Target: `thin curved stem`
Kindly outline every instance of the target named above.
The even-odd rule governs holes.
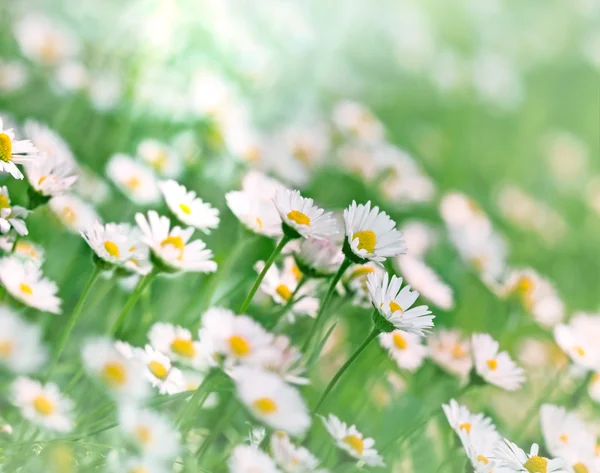
[[[313,411],[314,415],[318,413],[319,409],[327,397],[329,393],[335,386],[342,376],[372,341],[381,333],[378,328],[374,327],[363,342],[337,372],[329,383],[315,407]]]
[[[108,331],[109,336],[114,336],[121,326],[124,320],[135,305],[142,293],[158,273],[153,270],[139,281],[137,285],[119,314]]]
[[[244,313],[250,304],[253,298],[265,276],[267,272],[274,262],[277,257],[282,251],[285,246],[290,240],[290,239],[285,233],[281,240],[277,246],[271,254],[264,267],[256,279],[250,291],[242,305],[239,310],[240,314]]]
[[[59,341],[57,350],[55,352],[46,376],[44,378],[44,382],[48,381],[57,365],[71,333],[81,314],[83,306],[92,288],[98,279],[101,271],[97,265],[94,265],[94,268],[86,285],[82,292],[76,305],[73,310],[65,328],[62,333]]]

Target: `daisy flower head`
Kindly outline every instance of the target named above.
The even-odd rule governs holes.
[[[411,372],[416,371],[422,364],[427,354],[427,348],[422,344],[420,336],[400,330],[395,330],[392,332],[380,334],[378,338],[381,346],[387,350],[390,357],[394,359],[400,369],[404,369]]]
[[[17,91],[27,84],[29,77],[29,73],[24,63],[20,61],[10,60],[12,61],[0,60],[0,92],[9,94]]]
[[[467,378],[473,366],[473,361],[471,355],[471,351],[470,340],[457,330],[451,329],[437,329],[427,337],[428,352],[431,359],[444,370],[463,379]]]
[[[158,322],[153,325],[148,334],[150,345],[156,350],[162,353],[172,360],[200,369],[208,367],[210,364],[209,356],[199,342],[194,340],[190,331],[180,326],[176,326],[168,323]]]
[[[127,198],[136,204],[144,206],[148,205],[157,204],[160,200],[160,193],[157,180],[153,172],[143,164],[138,162],[131,157],[124,154],[115,154],[110,159],[107,165],[106,172],[108,177]]]
[[[183,373],[177,368],[173,366],[169,358],[148,344],[144,349],[138,348],[134,349],[132,354],[134,359],[144,366],[145,365],[147,378],[152,385],[157,388],[160,394],[175,394],[185,390],[185,383]]]
[[[233,450],[228,463],[230,473],[280,473],[275,463],[267,454],[255,447],[246,445],[238,445]]]
[[[565,453],[569,451],[582,450],[587,450],[591,453],[594,452],[596,443],[595,438],[588,430],[586,424],[575,414],[568,411],[563,407],[550,404],[543,404],[540,409],[540,419],[542,432],[547,450],[550,454],[560,457],[566,457]]]
[[[353,265],[347,273],[342,277],[342,282],[338,288],[338,291],[342,293],[345,291],[351,295],[353,305],[365,308],[369,308],[372,306],[367,283],[369,274],[374,273],[381,274],[382,277],[385,271],[381,265],[371,262],[361,265]]]
[[[386,271],[383,275],[375,273],[368,274],[367,284],[372,304],[376,310],[374,321],[384,332],[390,332],[396,329],[422,336],[433,326],[434,317],[426,305],[412,307],[419,296],[418,292],[412,291],[409,285],[401,289],[403,279],[393,275],[390,281],[389,275]]]
[[[595,402],[600,403],[600,372],[596,371],[592,376],[591,380],[588,387],[588,392],[590,396]]]
[[[375,441],[371,438],[365,438],[362,433],[358,431],[355,425],[349,426],[333,414],[329,414],[327,418],[320,416],[326,429],[333,439],[338,447],[354,458],[369,466],[385,466],[382,458],[374,447]]]
[[[303,363],[303,356],[299,349],[292,345],[290,339],[285,335],[277,335],[272,344],[271,350],[272,356],[263,363],[263,368],[279,375],[287,383],[299,385],[306,385],[310,383],[309,379],[305,377],[305,367]]]
[[[25,208],[17,205],[11,205],[10,197],[6,186],[0,186],[0,232],[5,234],[9,232],[12,227],[18,235],[27,235],[28,231],[24,219],[29,215],[29,211]]]
[[[19,377],[11,384],[11,394],[12,404],[19,408],[23,416],[32,422],[46,429],[58,432],[70,432],[73,428],[74,424],[71,418],[71,412],[74,407],[72,401],[64,397],[60,392],[58,386],[52,383],[43,385],[37,381],[24,377]]]
[[[206,248],[206,244],[199,239],[189,242],[194,230],[191,228],[183,229],[177,226],[172,227],[168,217],[161,216],[155,211],[149,211],[146,216],[140,213],[136,213],[136,222],[142,233],[142,240],[150,249],[153,263],[166,272],[186,271],[207,273],[217,271],[217,264],[211,259],[213,255],[212,251]]]
[[[430,301],[442,310],[452,310],[455,304],[453,289],[443,281],[437,273],[422,260],[411,255],[399,255],[396,259],[397,266],[399,271],[415,290],[417,290],[421,296]]]
[[[559,346],[569,357],[574,363],[587,369],[596,370],[600,365],[600,348],[598,344],[598,338],[600,335],[600,314],[593,315],[582,313],[577,313],[571,319],[568,324],[559,324],[554,329],[554,338]]]
[[[87,229],[97,221],[100,221],[100,218],[94,207],[75,195],[68,194],[51,198],[48,204],[51,211],[68,230],[74,233],[79,234]]]
[[[76,160],[69,145],[58,133],[42,123],[34,120],[28,119],[25,123],[23,128],[25,134],[31,141],[36,148],[41,153],[45,153],[56,158],[58,162],[66,162],[70,164],[73,169],[77,169],[77,165]]]
[[[179,434],[168,419],[160,415],[148,410],[142,410],[128,403],[122,405],[119,414],[119,419],[120,425],[123,430],[134,442],[145,458],[152,458],[158,461],[168,461],[172,459],[179,453],[180,447]]]
[[[528,455],[520,447],[506,439],[495,444],[494,455],[497,467],[494,471],[500,473],[570,473],[563,459],[550,459],[539,456],[539,445],[533,444]]]
[[[82,357],[86,371],[92,376],[96,378],[114,395],[119,398],[136,400],[143,399],[148,393],[148,383],[143,369],[133,360],[128,358],[120,351],[116,347],[113,341],[107,338],[99,337],[87,340],[84,344],[82,350]]]
[[[13,255],[18,258],[24,261],[29,261],[35,264],[36,266],[41,267],[44,260],[44,251],[43,247],[28,240],[19,239],[14,246]]]
[[[0,259],[0,281],[10,295],[20,302],[28,306],[41,311],[57,314],[61,313],[61,299],[56,296],[58,289],[57,285],[44,277],[40,269],[35,263],[28,261],[23,262],[18,258],[13,256]]]
[[[451,399],[448,404],[443,404],[442,408],[450,426],[456,433],[459,437],[471,435],[474,426],[482,426],[495,431],[496,429],[490,418],[487,417],[480,413],[476,414],[471,413],[467,407],[458,403],[455,399]]]
[[[26,374],[35,372],[41,368],[46,361],[48,354],[43,342],[41,329],[39,325],[27,322],[7,307],[0,307],[0,365],[15,373]]]
[[[181,223],[197,229],[205,233],[210,233],[210,230],[217,228],[220,221],[218,210],[198,197],[194,191],[189,191],[182,185],[173,180],[170,180],[159,183],[159,187],[163,195],[169,209],[177,218]]]
[[[519,389],[525,380],[525,374],[523,369],[521,368],[512,360],[507,352],[499,352],[499,344],[489,334],[473,334],[471,342],[475,370],[477,374],[487,382],[508,391],[514,391]]]
[[[362,104],[348,100],[343,100],[336,104],[332,114],[333,123],[340,132],[348,136],[365,142],[372,143],[381,142],[384,138],[384,129],[382,123]]]
[[[23,179],[23,175],[16,165],[19,164],[25,164],[36,159],[38,152],[35,146],[28,140],[19,140],[15,139],[15,133],[13,129],[5,129],[3,125],[3,121],[0,116],[0,173],[5,172],[9,173],[16,179]]]
[[[338,233],[337,225],[335,220],[332,216],[332,212],[326,212],[321,208],[314,205],[313,199],[302,197],[299,191],[284,188],[277,191],[274,198],[274,202],[277,209],[282,220],[282,226],[284,234],[293,239],[302,237],[305,238],[326,239]]]
[[[232,371],[231,376],[235,384],[238,397],[254,417],[263,422],[274,429],[282,430],[293,436],[302,436],[310,426],[311,420],[307,407],[299,392],[293,387],[284,382],[278,375],[258,368],[250,367],[239,367]]]
[[[292,443],[288,435],[282,431],[276,431],[271,435],[270,444],[272,453],[275,461],[280,468],[286,473],[309,473],[313,472],[324,473],[328,470],[318,468],[320,463],[319,459],[314,456],[309,450],[301,446],[297,446]]]
[[[73,189],[76,194],[82,197],[95,205],[100,205],[106,203],[111,196],[111,191],[110,187],[103,177],[101,177],[92,171],[86,168],[81,168],[79,177]]]
[[[43,202],[52,197],[64,194],[74,185],[78,178],[78,170],[73,167],[73,164],[62,158],[42,151],[35,161],[25,164],[25,173],[31,189],[39,196],[38,199]]]
[[[381,263],[388,257],[392,257],[406,252],[402,233],[395,228],[396,224],[385,212],[381,212],[377,206],[371,208],[371,203],[357,205],[354,200],[348,208],[344,210],[344,218],[346,233],[346,237],[343,250],[346,257],[356,263],[364,263],[371,261]]]
[[[156,171],[158,175],[175,178],[180,175],[184,166],[183,159],[174,149],[167,145],[156,140],[150,139],[146,139],[139,143],[137,150],[137,155],[149,166]]]
[[[109,223],[104,225],[97,221],[93,225],[80,234],[94,252],[95,258],[100,260],[110,267],[114,265],[123,265],[132,260],[137,260],[144,257],[144,246],[139,240],[139,236],[132,226],[123,223],[119,224],[113,223]]]
[[[308,238],[302,240],[298,248],[294,253],[294,257],[297,265],[303,273],[315,278],[328,277],[336,273],[344,260],[344,256],[339,246],[334,242],[328,239],[320,239]]]

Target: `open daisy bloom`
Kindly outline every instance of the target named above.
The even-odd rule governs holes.
[[[61,299],[56,296],[58,289],[57,285],[43,276],[39,267],[34,263],[28,261],[24,262],[16,257],[13,256],[0,259],[0,282],[5,287],[9,294],[20,302],[37,310],[59,314],[61,311]]]
[[[292,443],[286,433],[282,431],[276,431],[271,435],[270,444],[274,459],[278,466],[286,473],[305,473],[309,472],[324,473],[327,471],[319,468],[320,461],[307,449],[301,446],[297,446]]]
[[[37,371],[46,362],[47,356],[47,350],[43,344],[41,327],[36,324],[32,324],[23,319],[7,307],[0,307],[0,364],[15,373],[20,373],[25,374]]]
[[[473,361],[471,355],[470,339],[466,337],[457,330],[440,329],[439,327],[427,337],[429,357],[442,368],[452,374],[464,379],[468,377],[473,365]]]
[[[175,178],[181,174],[184,165],[182,157],[172,148],[156,140],[150,139],[146,139],[139,143],[137,150],[137,155],[149,166],[156,171],[158,175]]]
[[[172,360],[201,369],[210,365],[208,354],[198,341],[193,340],[191,332],[185,328],[167,323],[158,322],[153,325],[149,331],[148,336],[151,346],[156,350],[162,353]]]
[[[133,227],[128,224],[120,224],[110,223],[103,225],[96,221],[94,224],[81,234],[84,239],[94,252],[96,257],[110,266],[117,265],[121,266],[133,260],[136,261],[147,259],[147,249],[143,243],[139,240],[139,234]]]
[[[126,197],[135,203],[144,206],[158,203],[160,199],[160,193],[157,180],[153,172],[143,164],[136,161],[129,156],[122,154],[115,154],[110,159],[106,168],[106,174]]]
[[[371,203],[357,205],[354,200],[351,205],[344,212],[344,217],[346,232],[346,237],[343,250],[346,257],[356,263],[364,263],[371,261],[381,263],[387,258],[406,252],[402,233],[395,228],[397,224],[384,212],[380,212],[377,206],[371,208]]]
[[[182,229],[177,226],[170,228],[171,224],[167,217],[158,215],[156,211],[149,211],[147,217],[140,213],[136,214],[136,221],[142,233],[142,240],[150,249],[153,263],[166,272],[186,271],[207,273],[216,271],[218,265],[212,260],[213,252],[207,248],[203,241],[199,239],[189,242],[194,231],[192,228]]]
[[[600,347],[598,343],[598,338],[600,335],[600,315],[596,314],[578,313],[571,318],[568,324],[560,324],[554,328],[554,337],[557,343],[560,347],[569,357],[574,363],[587,369],[597,369],[600,364]]]
[[[278,375],[258,368],[240,367],[232,371],[231,376],[235,384],[237,395],[253,416],[273,428],[282,430],[293,436],[302,436],[310,426],[311,419],[304,401],[298,391],[284,382]]]
[[[74,233],[79,234],[84,231],[96,222],[100,220],[100,218],[94,207],[75,195],[70,194],[53,197],[48,204],[51,210],[65,227],[70,231]]]
[[[23,175],[16,165],[31,162],[35,160],[38,152],[35,146],[28,140],[15,140],[15,133],[13,129],[4,129],[2,117],[0,119],[0,172],[5,172],[10,173],[15,179],[23,179]]]
[[[507,352],[499,352],[499,344],[489,334],[473,334],[471,343],[476,373],[487,382],[497,386],[508,391],[514,391],[519,389],[525,380],[525,374],[523,369],[516,365]]]
[[[34,162],[26,164],[25,169],[26,176],[31,188],[41,202],[46,201],[51,197],[64,194],[74,185],[78,178],[78,170],[74,168],[73,164],[65,159],[52,154],[42,152]]]
[[[12,396],[12,403],[21,410],[21,414],[30,421],[46,429],[61,432],[68,432],[73,429],[74,424],[70,416],[73,405],[72,401],[62,396],[57,386],[53,383],[49,383],[44,386],[40,383],[34,380],[23,377],[19,377],[13,382],[11,388]]]
[[[368,274],[367,283],[372,305],[381,317],[374,316],[374,320],[377,326],[381,325],[382,331],[389,332],[397,329],[422,336],[432,327],[435,316],[431,314],[427,306],[419,306],[411,308],[419,296],[418,292],[412,291],[409,285],[401,289],[402,279],[394,275],[390,280],[387,272],[382,275],[375,273]]]
[[[40,153],[45,153],[56,158],[60,162],[70,163],[73,168],[77,167],[76,160],[68,143],[55,131],[44,124],[37,121],[28,119],[25,123],[23,128],[26,136],[28,137]]]
[[[200,199],[194,191],[189,191],[182,185],[173,180],[160,182],[159,187],[163,195],[169,209],[177,218],[181,223],[195,228],[205,233],[210,233],[210,230],[217,228],[220,222],[218,209],[214,208],[209,204]]]
[[[136,348],[132,350],[133,359],[146,368],[146,374],[148,379],[153,386],[157,388],[160,394],[173,394],[181,392],[186,389],[185,383],[182,371],[173,366],[169,358],[148,344],[144,349]]]
[[[265,453],[254,446],[242,445],[238,445],[233,450],[228,463],[230,473],[280,473],[274,461]]]
[[[0,233],[8,233],[12,227],[18,235],[27,235],[28,231],[26,226],[24,220],[29,214],[29,211],[23,207],[15,205],[11,205],[9,194],[6,186],[0,186]]]
[[[321,416],[324,426],[332,437],[338,448],[342,449],[352,457],[369,466],[385,466],[382,458],[374,447],[375,441],[371,438],[365,438],[362,433],[358,431],[354,425],[349,426],[334,415],[330,413],[327,418]]]
[[[370,143],[376,143],[382,141],[384,137],[384,129],[382,124],[372,113],[366,106],[357,102],[344,100],[335,105],[332,118],[335,125],[340,132],[358,140]]]
[[[494,451],[494,455],[497,467],[496,471],[500,473],[570,473],[563,459],[549,459],[539,456],[539,448],[537,444],[533,444],[528,455],[515,444],[506,439],[502,441],[497,443]]]
[[[422,364],[427,354],[427,348],[422,344],[420,336],[400,330],[394,330],[393,332],[387,333],[382,333],[378,338],[381,346],[387,350],[389,355],[397,364],[400,369],[404,369],[412,372],[417,370]]]

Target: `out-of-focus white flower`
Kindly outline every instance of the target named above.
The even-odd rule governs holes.
[[[46,361],[48,355],[45,347],[43,344],[41,327],[36,324],[31,324],[20,317],[7,307],[0,307],[0,364],[15,373],[27,374],[37,371]]]
[[[430,248],[434,246],[439,239],[438,233],[433,227],[426,223],[416,220],[410,220],[404,223],[400,229],[403,234],[407,250],[407,254],[415,258],[423,258]]]
[[[73,402],[61,394],[57,385],[50,383],[43,385],[37,381],[24,377],[19,377],[11,384],[11,402],[20,409],[23,416],[32,422],[46,429],[59,432],[68,432],[73,429],[74,423],[70,416],[74,406]]]
[[[355,425],[348,426],[345,422],[343,422],[333,414],[329,414],[327,418],[321,416],[324,425],[338,447],[354,458],[370,466],[385,466],[382,458],[374,447],[375,441],[371,438],[365,438],[362,433],[358,431]]]
[[[571,359],[576,364],[588,369],[597,369],[600,365],[600,346],[598,342],[600,335],[600,315],[596,314],[577,313],[573,315],[568,324],[563,324],[557,325],[554,329],[554,336],[557,343],[560,347]]]
[[[371,143],[383,141],[384,135],[384,129],[381,123],[364,105],[349,100],[345,100],[337,103],[334,108],[332,115],[333,123],[340,132],[346,135],[359,140]]]
[[[210,233],[210,230],[218,227],[220,221],[218,209],[214,208],[209,204],[200,199],[194,191],[189,191],[182,185],[173,180],[160,182],[159,187],[169,208],[175,215],[180,222],[200,230],[206,233]]]
[[[146,367],[146,374],[148,379],[153,386],[157,388],[160,394],[173,394],[181,392],[186,389],[185,383],[182,371],[173,366],[168,357],[162,353],[157,351],[151,345],[147,345],[144,349],[139,348],[132,350],[132,355],[134,359]]]
[[[183,161],[180,155],[172,148],[163,143],[153,139],[147,139],[140,142],[137,148],[137,155],[150,167],[156,171],[159,175],[172,178],[178,177],[181,173],[183,169]]]
[[[252,446],[243,445],[239,445],[234,448],[228,463],[230,473],[280,473],[272,459],[268,455],[257,448]]]
[[[378,338],[381,345],[387,350],[389,354],[395,361],[400,369],[404,369],[413,372],[417,370],[422,364],[427,354],[427,348],[422,344],[420,336],[400,330],[394,330],[393,332],[380,334]]]
[[[535,473],[539,472],[546,473],[570,473],[563,459],[549,459],[539,456],[539,448],[537,444],[533,444],[528,455],[515,444],[504,438],[504,441],[498,442],[494,450],[494,455],[497,467],[496,471],[500,473],[515,473],[528,472]]]
[[[337,158],[343,169],[350,173],[355,174],[367,182],[373,181],[378,175],[380,171],[378,164],[375,158],[376,152],[376,146],[357,143],[348,143],[337,149]]]
[[[190,130],[185,130],[178,133],[172,140],[172,146],[181,157],[187,166],[192,166],[196,164],[201,157],[201,152],[202,152],[198,137],[194,131]]]
[[[74,60],[61,63],[54,74],[55,85],[59,92],[68,93],[81,91],[87,88],[89,81],[89,74],[87,69],[81,62]]]
[[[279,375],[287,383],[299,385],[306,385],[310,383],[309,379],[305,377],[305,370],[302,353],[295,347],[291,344],[291,340],[286,335],[277,335],[272,342],[271,349],[272,356],[267,358],[263,364],[263,368]]]
[[[273,456],[278,466],[286,473],[324,473],[328,470],[318,469],[320,462],[308,449],[301,446],[295,446],[290,440],[287,434],[281,431],[277,431],[272,434],[270,443]]]
[[[31,141],[40,153],[45,153],[55,158],[60,162],[64,161],[70,164],[73,169],[77,169],[77,162],[67,142],[56,132],[43,123],[29,119],[24,123],[24,130],[25,134]]]
[[[438,328],[428,336],[427,341],[429,351],[429,355],[433,361],[445,370],[463,379],[467,378],[472,368],[473,364],[471,353],[470,340],[458,331]]]
[[[507,58],[495,53],[484,51],[475,58],[472,64],[472,82],[475,90],[480,100],[497,108],[509,110],[515,109],[523,101],[524,91],[523,84],[518,72],[514,66]]]
[[[242,402],[255,417],[273,428],[282,430],[293,436],[302,436],[312,422],[305,403],[298,391],[284,382],[278,375],[260,369],[248,367],[237,367],[231,374],[235,384],[237,394]]]
[[[180,362],[184,364],[193,366],[198,369],[205,368],[209,366],[208,354],[202,348],[199,342],[194,340],[190,331],[182,327],[166,323],[158,322],[153,325],[148,334],[149,341],[153,348],[164,354],[173,360]]]
[[[27,69],[22,62],[14,60],[9,61],[0,59],[0,92],[8,94],[18,91],[26,84],[29,79],[29,74]]]
[[[44,277],[40,269],[34,263],[27,261],[24,262],[13,256],[0,259],[0,282],[6,289],[11,296],[26,305],[38,310],[58,314],[61,312],[61,299],[56,296],[58,289],[57,285]]]
[[[507,352],[499,352],[499,345],[489,334],[473,334],[471,343],[475,369],[478,375],[488,382],[508,391],[514,391],[519,389],[525,380],[525,375],[523,369],[516,365]]]
[[[160,192],[158,186],[158,181],[151,170],[129,156],[122,154],[115,154],[110,159],[107,165],[106,170],[107,175],[115,184],[124,195],[135,203],[141,205],[150,205],[158,203],[160,199]]]
[[[193,111],[201,117],[216,119],[222,118],[234,102],[233,92],[229,84],[221,77],[211,71],[205,70],[201,70],[194,75],[191,85],[191,106]]]
[[[52,197],[64,194],[74,185],[78,178],[77,170],[73,168],[71,163],[59,157],[42,152],[34,161],[25,165],[25,173],[30,186],[36,192],[41,195],[47,197]]]
[[[14,247],[13,255],[25,261],[29,261],[33,262],[36,266],[41,267],[44,260],[44,249],[39,245],[32,242],[28,240],[19,239]]]
[[[381,266],[372,262],[361,265],[353,265],[347,272],[338,288],[338,290],[342,293],[346,291],[351,294],[353,306],[354,305],[366,308],[371,307],[371,303],[368,285],[368,276],[373,273],[377,274],[382,278],[385,271]]]
[[[28,230],[24,220],[29,215],[29,211],[25,208],[17,205],[11,205],[10,197],[6,186],[0,186],[0,233],[8,233],[12,227],[18,235],[28,235]]]
[[[80,171],[79,177],[74,187],[74,191],[80,196],[96,205],[104,204],[110,196],[111,191],[107,182],[102,178],[86,168],[81,168]]]
[[[598,371],[593,374],[588,388],[588,392],[591,398],[598,403],[600,403],[600,372]]]
[[[557,185],[561,187],[572,187],[575,191],[586,176],[589,164],[589,148],[580,138],[566,131],[553,131],[543,136],[541,143],[541,147],[554,178]]]
[[[49,201],[48,205],[51,210],[58,218],[63,225],[70,231],[74,233],[79,234],[97,221],[100,221],[100,218],[94,207],[73,194],[68,194],[54,197]]]
[[[328,239],[314,239],[310,238],[301,240],[299,247],[294,253],[294,258],[301,271],[312,277],[325,277],[333,275],[339,268],[344,258],[343,254],[340,247],[337,243]]]
[[[596,440],[584,422],[575,414],[568,411],[563,407],[550,404],[543,404],[540,409],[540,420],[546,448],[551,455],[564,458],[570,457],[578,453],[582,456],[581,460],[594,458],[596,444]],[[581,469],[574,469],[575,473],[587,470]],[[575,464],[571,462],[571,467]],[[588,469],[588,472],[594,470]]]
[[[419,259],[407,254],[396,257],[396,261],[399,271],[411,285],[421,296],[428,300],[441,309],[446,310],[451,310],[454,306],[454,297],[452,288],[442,281],[432,268]]]
[[[19,140],[15,139],[15,133],[13,129],[5,129],[3,125],[3,121],[0,116],[0,172],[5,172],[10,173],[15,179],[23,179],[23,175],[16,165],[23,164],[33,161],[37,158],[38,151],[34,145],[28,140]]]
[[[326,212],[321,208],[315,205],[313,199],[302,197],[298,191],[282,188],[277,190],[274,198],[274,202],[282,220],[284,233],[295,238],[299,237],[321,239],[327,239],[338,233],[336,222],[332,216],[332,212]]]

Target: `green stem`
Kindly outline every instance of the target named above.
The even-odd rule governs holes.
[[[234,398],[230,397],[226,402],[225,408],[226,412],[219,420],[210,433],[202,443],[196,452],[198,465],[207,451],[212,444],[219,436],[227,425],[228,426],[240,407],[240,404],[234,402]]]
[[[277,246],[271,254],[269,258],[265,264],[263,269],[256,279],[254,284],[245,300],[239,310],[239,313],[242,314],[246,311],[259,287],[265,276],[267,272],[274,262],[277,257],[282,251],[286,244],[290,241],[290,237],[284,234],[281,240]]]
[[[107,333],[111,336],[114,336],[117,332],[129,313],[133,308],[143,292],[158,273],[153,269],[150,273],[145,276],[140,280],[124,306]]]
[[[330,284],[328,291],[319,308],[317,315],[310,332],[302,347],[302,351],[306,353],[312,340],[318,331],[322,322],[322,318],[326,308],[329,303],[338,283],[346,270],[352,263],[347,257],[342,263],[338,271],[333,278]]]
[[[329,383],[315,407],[313,411],[314,415],[318,413],[319,409],[325,400],[329,393],[335,386],[341,377],[356,360],[359,356],[366,348],[381,332],[377,327],[374,327],[363,342],[337,372]]]
[[[94,265],[94,268],[86,285],[82,292],[76,305],[73,310],[65,328],[64,329],[56,350],[52,359],[49,370],[44,378],[44,384],[48,381],[57,365],[71,333],[81,314],[83,306],[93,286],[97,281],[101,271],[97,265]]]
[[[198,386],[180,414],[176,422],[180,429],[183,422],[193,406],[197,404],[199,399],[202,394],[206,392],[210,385],[216,373],[216,369],[213,369],[202,381]]]

